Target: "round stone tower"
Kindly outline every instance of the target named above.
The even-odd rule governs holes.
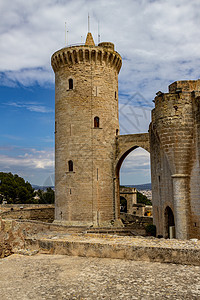
[[[121,56],[115,51],[113,43],[101,43],[97,46],[95,46],[91,33],[88,32],[85,45],[66,47],[54,53],[52,57],[52,66],[55,73],[55,192],[56,196],[55,211],[55,221],[70,225],[87,225],[102,226],[107,224],[115,218],[114,181],[115,137],[119,132],[118,109],[118,76],[122,63]]]

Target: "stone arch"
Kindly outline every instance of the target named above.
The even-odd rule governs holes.
[[[119,155],[116,161],[116,172],[120,173],[119,172],[120,168],[122,164],[125,159],[131,152],[139,147],[139,146],[136,145],[130,148],[128,148]]]
[[[136,149],[136,148],[140,147],[144,149],[149,152],[150,152],[149,135],[148,133],[141,133],[143,134],[139,134],[121,135],[116,137],[117,151],[117,155],[115,163],[115,168],[119,167],[119,170],[123,161],[129,153]]]
[[[76,85],[76,81],[74,77],[75,76],[71,76],[71,75],[67,77],[66,80],[66,87],[67,91],[73,91],[74,90]]]
[[[68,87],[69,90],[73,90],[73,80],[74,79],[70,78],[68,80],[69,89]]]
[[[165,225],[164,223],[165,227],[164,229],[165,231],[165,236],[166,238],[170,238],[170,227],[174,227],[172,229],[172,237],[176,237],[174,236],[175,234],[175,222],[174,215],[173,211],[170,206],[166,206],[165,210],[164,211],[164,219]]]
[[[143,134],[138,134],[126,135],[116,136],[117,152],[115,163],[115,208],[114,206],[115,214],[115,218],[119,219],[120,215],[120,190],[119,192],[120,183],[119,172],[122,164],[126,157],[134,150],[139,147],[140,147],[149,152],[150,152],[149,138],[149,134],[147,133],[141,133]]]
[[[71,160],[70,160],[68,162],[68,170],[69,172],[73,172],[73,167],[74,169],[73,165],[73,161]]]
[[[125,197],[121,196],[120,197],[120,212],[124,212],[127,213],[127,199]]]
[[[100,122],[100,118],[97,116],[95,116],[94,119],[94,128],[99,128]]]

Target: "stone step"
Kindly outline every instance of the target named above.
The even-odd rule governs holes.
[[[102,235],[94,234],[79,235],[71,234],[73,235],[59,236],[52,236],[45,238],[30,237],[25,239],[25,249],[32,252],[33,251],[48,254],[57,254],[73,256],[107,258],[124,259],[140,261],[170,263],[200,266],[200,246],[199,242],[196,243],[180,241],[162,240],[154,238],[124,237],[119,237],[100,234]]]

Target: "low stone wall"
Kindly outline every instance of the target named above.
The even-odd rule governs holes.
[[[26,209],[47,208],[51,208],[55,207],[54,204],[0,204],[0,213],[7,211],[16,210]]]
[[[87,231],[87,228],[81,227],[69,227],[34,221],[14,220],[4,220],[0,218],[0,257],[4,257],[14,253],[26,253],[24,254],[37,253],[75,255],[89,257],[95,257],[120,258],[133,260],[150,261],[182,264],[195,265],[200,265],[200,241],[196,240],[185,241],[179,240],[169,240],[153,238],[133,237],[119,237],[115,235],[103,235],[82,233]]]
[[[90,257],[107,258],[154,262],[169,263],[200,266],[200,241],[184,241],[170,240],[151,238],[152,239],[137,237],[118,237],[114,236],[83,234],[85,235],[54,236],[47,236],[44,238],[41,237],[27,238],[25,242],[26,248],[35,252],[46,254],[57,254],[72,256]]]
[[[76,227],[78,228],[69,227],[58,225],[52,223],[48,223],[37,221],[18,220],[4,219],[0,215],[0,257],[4,257],[9,255],[13,252],[20,249],[24,249],[25,243],[25,238],[26,238],[39,233],[42,234],[47,234],[50,232],[79,232],[83,231],[83,228]]]
[[[153,217],[149,216],[149,217],[147,216],[143,217],[125,213],[120,213],[120,217],[122,220],[122,221],[131,223],[131,227],[137,229],[145,229],[145,226],[151,224],[153,224]]]
[[[55,210],[53,206],[49,207],[43,207],[45,206],[37,208],[32,208],[26,209],[28,208],[18,209],[15,208],[15,209],[7,211],[5,211],[2,213],[0,215],[3,219],[19,219],[36,220],[50,223],[54,221],[54,212]]]

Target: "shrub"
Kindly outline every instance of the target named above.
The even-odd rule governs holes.
[[[148,224],[145,228],[146,232],[147,235],[156,237],[156,226],[152,224]]]

